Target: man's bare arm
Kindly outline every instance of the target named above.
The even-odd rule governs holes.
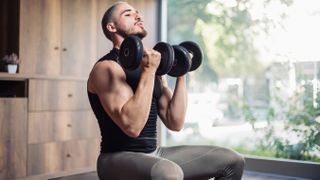
[[[142,73],[135,94],[126,81],[126,75],[122,68],[118,63],[111,61],[105,61],[97,63],[90,74],[88,86],[88,90],[93,92],[98,95],[104,109],[115,123],[121,128],[123,132],[132,137],[137,137],[145,125],[148,118],[151,105],[154,83],[155,73],[160,61],[160,53],[149,49],[144,50],[144,56],[141,62]]]
[[[171,88],[169,88],[166,80],[162,77],[162,88],[163,94],[160,98],[159,103],[159,115],[161,119],[166,126],[168,128],[171,130],[178,131],[182,129],[184,124],[187,107],[187,98],[186,81],[185,76],[180,76],[182,77],[178,77],[176,83],[175,88],[173,94],[170,89]]]

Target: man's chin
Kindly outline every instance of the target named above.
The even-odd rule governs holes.
[[[142,39],[147,36],[147,31],[143,30],[144,31],[136,33],[133,35],[137,36]]]
[[[124,38],[127,38],[129,36],[136,36],[142,39],[145,37],[146,37],[147,33],[147,31],[143,30],[139,32],[131,33],[127,33],[124,31],[120,31],[119,29],[118,34]]]

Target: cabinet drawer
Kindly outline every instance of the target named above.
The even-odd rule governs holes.
[[[26,141],[27,129],[26,131],[27,121],[27,98],[0,98],[0,140],[22,140]]]
[[[93,112],[89,110],[84,111],[67,111],[45,112],[29,112],[28,135],[28,143],[32,144],[36,143],[40,143],[56,141],[64,141],[76,139],[96,138],[100,137],[100,132],[97,121],[94,116]]]
[[[74,170],[86,168],[96,168],[96,162],[99,152],[100,144],[99,146],[100,140],[98,139],[90,139],[92,140],[87,140],[71,141],[51,143],[39,144],[32,144],[28,146],[28,157],[27,168],[28,175],[32,175],[53,173],[61,171]]]
[[[33,80],[35,79],[29,81],[29,105],[30,111],[35,111],[58,110],[75,110],[90,109],[89,101],[87,95],[86,81],[59,80]]]

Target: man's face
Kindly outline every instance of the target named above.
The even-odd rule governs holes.
[[[115,8],[117,8],[114,14],[114,23],[117,29],[117,33],[120,35],[125,38],[130,35],[135,35],[141,38],[145,37],[147,35],[147,31],[144,28],[144,24],[141,16],[138,11],[128,4],[126,3],[121,3]]]

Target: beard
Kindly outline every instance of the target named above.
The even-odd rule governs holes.
[[[140,32],[136,32],[134,33],[130,32],[130,30],[124,30],[120,28],[118,28],[117,33],[124,38],[126,38],[133,35],[139,37],[141,39],[142,39],[148,34],[146,30],[144,29],[143,28]]]

